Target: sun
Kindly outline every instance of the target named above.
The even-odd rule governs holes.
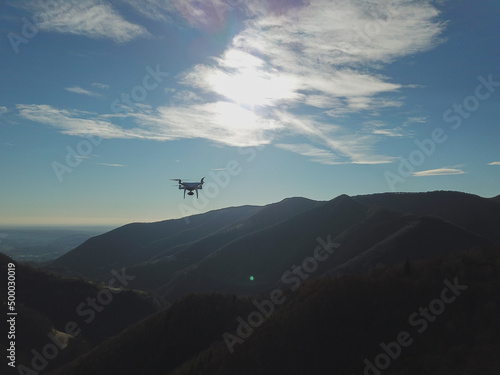
[[[248,53],[236,50],[232,50],[224,55],[220,63],[220,69],[215,70],[209,78],[209,83],[213,91],[238,104],[252,107],[259,106],[271,106],[276,104],[280,101],[290,99],[296,95],[291,81],[287,80],[284,76],[274,69],[266,68],[266,64],[263,60]]]
[[[261,75],[258,71],[251,69],[246,69],[231,76],[229,76],[227,81],[223,83],[222,89],[226,94],[225,96],[233,100],[238,103],[254,106],[260,106],[268,104],[271,104],[272,96],[269,95],[270,91],[272,88],[271,80]]]

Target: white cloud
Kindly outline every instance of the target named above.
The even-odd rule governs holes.
[[[96,87],[102,90],[109,90],[110,86],[106,84],[98,83],[92,83],[91,85],[94,87]]]
[[[204,99],[193,91],[186,90],[182,90],[182,91],[177,92],[173,95],[172,100],[174,103],[186,105],[186,104],[195,103],[199,103],[204,102]],[[171,90],[173,89],[168,89]]]
[[[498,162],[493,162],[487,164],[489,165],[500,165],[500,161],[496,161]]]
[[[318,0],[309,2],[306,6],[293,7],[281,16],[266,13],[248,22],[249,26],[235,38],[235,47],[262,53],[269,57],[272,64],[301,72],[311,67],[320,68],[322,73],[329,70],[333,66],[350,66],[371,63],[388,63],[399,57],[427,50],[439,43],[438,37],[445,25],[435,20],[440,13],[427,2],[420,2],[403,0],[383,1],[361,1],[341,0],[333,2],[328,0]]]
[[[234,38],[232,44],[212,66],[200,65],[193,68],[183,79],[183,83],[224,96],[229,99],[238,101],[238,97],[244,94],[239,87],[248,86],[250,95],[257,90],[263,93],[260,104],[273,105],[280,100],[326,108],[332,105],[332,110],[341,113],[402,105],[401,100],[389,99],[375,96],[404,88],[401,84],[389,82],[387,78],[366,70],[367,66],[375,69],[377,64],[390,62],[399,57],[430,49],[440,41],[436,38],[445,26],[434,19],[438,16],[437,10],[428,4],[405,1],[377,2],[345,1],[332,1],[317,0],[305,6],[290,6],[281,13],[274,12],[264,13],[259,11],[263,1],[249,1],[244,4],[259,16],[246,22],[247,27]]]
[[[332,117],[343,117],[348,114],[370,111],[374,114],[378,114],[378,111],[391,107],[396,108],[402,106],[403,102],[400,100],[380,97],[356,96],[355,97],[339,99],[332,103],[329,110],[324,113]]]
[[[313,161],[323,164],[332,165],[340,164],[344,164],[347,162],[342,162],[337,155],[328,150],[318,148],[312,145],[308,144],[283,144],[279,143],[274,146],[282,149],[296,153],[309,158]]]
[[[354,121],[332,122],[359,113],[368,116],[379,116],[381,111],[402,106],[404,102],[403,90],[419,86],[398,83],[380,73],[380,68],[404,56],[429,50],[441,42],[439,36],[446,25],[438,20],[439,13],[430,3],[405,0],[370,1],[348,0],[275,1],[251,0],[240,2],[237,7],[229,8],[225,0],[172,0],[168,1],[148,0],[141,3],[123,0],[139,13],[154,20],[171,21],[171,12],[180,13],[191,26],[205,28],[219,25],[231,11],[246,13],[247,20],[225,51],[210,63],[198,64],[181,75],[178,82],[186,87],[172,95],[170,106],[142,108],[128,115],[128,119],[136,122],[137,126],[125,129],[110,122],[117,116],[92,114],[58,109],[47,106],[17,106],[21,116],[58,127],[67,134],[98,134],[104,137],[141,138],[164,140],[184,138],[204,138],[216,143],[234,146],[268,144],[283,135],[299,135],[306,139],[295,146],[279,143],[279,148],[295,152],[322,163],[352,163],[373,164],[394,162],[395,158],[378,154],[375,147],[382,137],[401,136],[399,128],[365,128]],[[83,11],[87,20],[97,8],[105,14],[93,28],[94,20],[83,21],[78,14],[75,20],[70,19],[71,5],[58,9],[47,27],[53,31],[70,32],[96,37],[109,37],[117,41],[125,41],[148,34],[142,27],[128,23],[108,5],[100,5],[96,1],[84,0]],[[103,28],[107,19],[111,31],[105,36]],[[421,118],[413,117],[412,122],[419,122]]]
[[[347,158],[354,163],[391,163],[395,158],[374,154],[373,149],[378,138],[401,136],[401,129],[377,129],[365,135],[345,124],[341,128],[342,132],[332,137],[332,130],[340,127],[331,123],[331,119],[361,112],[379,115],[379,111],[402,106],[404,102],[399,91],[412,86],[399,84],[379,74],[378,68],[400,57],[428,50],[440,42],[438,38],[445,25],[437,20],[438,11],[428,3],[395,0],[387,2],[339,1],[334,2],[318,0],[305,5],[298,1],[280,10],[262,7],[262,1],[248,1],[243,4],[253,17],[245,22],[246,27],[234,39],[226,51],[211,64],[198,64],[182,76],[180,83],[202,91],[206,98],[221,98],[254,108],[268,118],[278,119],[287,132],[305,135],[308,139],[327,147],[333,152]],[[318,114],[314,118],[295,114],[299,107],[302,114],[307,111]],[[421,118],[412,118],[416,123]]]
[[[219,31],[224,27],[225,22],[232,13],[236,11],[241,14],[245,11],[247,6],[246,1],[240,0],[144,0],[140,1],[132,0],[121,0],[130,6],[137,12],[143,16],[156,21],[161,21],[167,23],[178,23],[187,24],[192,27],[209,31]]]
[[[441,168],[437,169],[421,171],[413,173],[413,176],[419,177],[428,176],[432,176],[451,175],[462,174],[467,173],[463,171],[463,170],[455,168]]]
[[[407,130],[403,127],[394,127],[389,123],[387,123],[381,120],[372,120],[366,121],[363,125],[363,130],[368,133],[371,134],[386,137],[400,137],[412,135],[412,133]]]
[[[124,165],[120,164],[104,163],[96,162],[93,164],[100,165],[110,167],[124,167]]]
[[[276,119],[264,117],[234,103],[219,101],[217,102],[184,106],[159,107],[153,115],[138,114],[134,116],[141,128],[146,128],[150,131],[173,139],[184,138],[204,138],[217,143],[234,146],[252,146],[269,143],[273,139],[273,135],[282,128],[282,124]]]
[[[315,116],[299,116],[288,112],[275,110],[273,115],[278,121],[287,127],[283,130],[295,134],[304,136],[309,140],[326,147],[341,158],[340,162],[351,162],[357,164],[374,164],[391,163],[395,161],[395,158],[379,155],[374,150],[374,146],[379,139],[369,132],[361,131],[350,131],[343,126],[322,122],[321,119]]]
[[[273,106],[285,101],[294,101],[302,97],[299,92],[300,86],[298,78],[292,75],[281,73],[274,69],[266,69],[265,61],[246,52],[235,49],[228,49],[214,66],[197,65],[182,77],[181,83],[202,90],[206,93],[215,94],[237,103],[262,106]]]
[[[373,134],[380,135],[382,135],[390,137],[402,137],[404,134],[401,130],[396,128],[397,129],[377,129],[373,130]]]
[[[407,127],[416,124],[423,124],[427,123],[427,118],[425,117],[409,117],[403,124],[404,127]]]
[[[142,26],[130,22],[124,19],[110,4],[106,4],[98,0],[52,0],[49,4],[42,2],[26,2],[27,5],[39,19],[44,20],[38,26],[41,30],[60,33],[81,35],[92,38],[106,38],[111,39],[117,42],[126,42],[139,37],[146,37],[150,35],[148,31]]]
[[[397,159],[393,157],[382,156],[377,157],[373,157],[369,159],[368,159],[353,161],[353,164],[363,164],[367,165],[386,164],[392,163]]]
[[[8,110],[8,108],[4,106],[0,106],[0,115],[6,113]]]
[[[78,86],[72,86],[74,87],[69,87],[65,88],[66,91],[78,94],[80,94],[92,97],[102,97],[102,95],[98,93],[93,92],[82,88]]]
[[[26,119],[48,125],[58,129],[65,134],[79,136],[88,136],[92,135],[99,136],[103,138],[132,138],[133,134],[128,135],[119,127],[101,119],[96,114],[83,111],[59,109],[46,105],[23,105],[19,104],[15,106],[18,109],[20,116]]]
[[[65,134],[84,137],[89,136],[98,136],[105,138],[148,139],[162,141],[184,138],[202,138],[210,140],[215,143],[234,146],[254,146],[269,143],[273,138],[273,134],[280,129],[281,125],[278,121],[260,117],[250,111],[235,104],[226,102],[218,102],[193,106],[179,107],[161,107],[153,111],[137,113],[129,115],[138,123],[136,127],[124,128],[109,122],[109,116],[100,116],[94,113],[74,110],[59,109],[46,105],[17,105],[20,116],[31,121],[42,123],[56,128]]]

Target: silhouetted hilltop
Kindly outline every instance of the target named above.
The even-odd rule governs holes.
[[[329,249],[330,253],[324,259],[309,267],[315,269],[307,277],[316,277],[322,274],[362,273],[379,264],[389,265],[408,259],[415,259],[435,256],[453,251],[467,250],[475,246],[489,246],[492,242],[438,218],[410,215],[384,208],[376,208],[361,203],[350,197],[344,195],[297,215],[290,219],[262,229],[232,241],[204,260],[179,272],[164,286],[156,290],[170,301],[192,291],[235,293],[236,294],[254,294],[267,292],[284,282],[292,282],[290,276],[288,280],[282,281],[284,273],[294,267],[300,267],[307,258],[313,257],[316,247],[322,243],[337,244]]]
[[[157,290],[180,274],[185,274],[184,270],[190,268],[231,242],[267,227],[286,220],[313,207],[320,205],[321,203],[303,198],[289,198],[277,203],[268,205],[258,210],[254,214],[234,222],[214,233],[199,240],[171,247],[167,247],[162,241],[158,241],[145,250],[149,253],[157,253],[146,262],[130,267],[131,272],[138,275],[136,287],[152,290]]]
[[[169,308],[131,327],[121,334],[103,343],[85,356],[49,375],[106,375],[111,373],[160,375],[289,374],[390,374],[394,375],[496,373],[500,365],[500,328],[497,317],[500,296],[497,292],[500,287],[500,254],[498,248],[491,249],[483,248],[374,270],[368,275],[350,275],[332,279],[321,278],[305,282],[297,289],[276,289],[272,298],[270,294],[249,298],[219,295],[190,295],[179,300]],[[279,294],[278,303],[269,302]]]
[[[322,203],[302,198],[289,198],[277,203],[271,204],[258,209],[252,214],[239,220],[237,220],[207,236],[197,240],[172,247],[168,247],[163,241],[159,241],[142,250],[155,255],[149,259],[150,261],[163,260],[166,258],[174,256],[182,252],[184,256],[188,257],[190,264],[203,258],[219,248],[235,239],[264,228],[286,220],[296,215],[314,207]]]
[[[183,219],[170,220],[154,223],[135,223],[126,225],[104,234],[90,239],[75,249],[54,261],[49,267],[62,271],[64,270],[91,278],[99,278],[107,274],[112,267],[130,266],[175,256],[187,247],[211,234],[211,239],[203,244],[202,258],[211,253],[210,249],[215,250],[233,239],[287,219],[296,214],[316,206],[321,203],[303,198],[291,198],[263,207],[247,206],[224,209],[193,216]],[[196,248],[191,248],[193,261],[199,260],[196,254]],[[213,244],[210,248],[206,247],[209,243]]]
[[[212,211],[205,214],[190,216],[188,222],[184,219],[169,220],[152,223],[134,223],[123,226],[101,235],[91,238],[81,245],[53,262],[50,267],[65,269],[73,273],[80,274],[90,278],[101,278],[106,276],[111,268],[122,267],[148,260],[154,253],[143,249],[156,242],[161,242],[161,249],[195,241],[224,227],[260,209],[252,206],[243,206]]]
[[[344,195],[305,211],[290,218],[244,235],[225,244],[201,261],[177,273],[175,278],[157,291],[170,301],[192,291],[199,291],[210,292],[215,291],[240,294],[252,294],[264,292],[276,285],[285,271],[294,264],[300,264],[306,256],[312,256],[319,236],[324,241],[331,242],[338,235],[358,221],[365,217],[367,208],[363,205]],[[243,228],[247,225],[242,222]]]
[[[493,198],[483,198],[476,195],[459,192],[449,191],[433,191],[435,192],[417,193],[386,193],[358,196],[353,198],[366,204],[377,205],[398,210],[408,213],[420,215],[428,215],[435,216],[471,231],[500,244],[500,231],[495,229],[500,227],[500,207],[497,203],[499,199]]]
[[[487,246],[498,237],[496,223],[500,217],[500,206],[493,200],[456,192],[435,192],[418,194],[380,194],[352,197],[342,195],[327,202],[317,202],[301,198],[292,198],[263,207],[245,207],[220,210],[188,218],[189,224],[182,219],[148,224],[130,224],[88,241],[58,260],[53,264],[90,277],[106,275],[111,267],[126,265],[129,271],[137,276],[131,284],[135,288],[154,291],[170,302],[190,292],[219,292],[241,294],[265,293],[283,282],[283,274],[292,267],[299,267],[307,257],[312,257],[318,244],[336,244],[337,248],[331,247],[327,257],[315,266],[315,272],[309,277],[366,272],[379,264],[388,265],[408,259],[415,259],[469,249],[475,246]]]

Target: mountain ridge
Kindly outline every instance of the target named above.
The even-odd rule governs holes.
[[[72,271],[85,271],[85,277],[99,276],[99,271],[109,272],[106,267],[127,266],[136,276],[132,287],[156,292],[170,302],[189,292],[197,291],[253,294],[265,292],[279,284],[282,275],[292,266],[299,265],[313,253],[318,237],[342,244],[326,261],[320,263],[313,276],[365,272],[379,263],[387,265],[403,260],[437,255],[457,250],[465,250],[476,245],[489,246],[498,238],[496,228],[500,227],[500,206],[492,200],[465,193],[439,191],[424,193],[385,193],[353,197],[343,194],[329,201],[321,202],[299,197],[289,198],[263,207],[245,206],[216,211],[188,218],[192,226],[179,232],[180,220],[137,225],[132,223],[107,234],[111,239],[89,252],[84,251],[93,243],[89,240],[74,251],[81,257],[97,253],[90,271],[80,264],[78,269],[70,268],[78,258],[68,263],[64,261],[73,256],[72,251],[54,262],[55,266],[68,268]],[[127,251],[115,251],[124,240],[122,233],[126,234],[125,238],[138,237],[128,243]],[[109,240],[101,235],[94,241]],[[445,232],[450,241],[440,239]],[[99,259],[110,248],[104,260]],[[155,237],[148,237],[147,233],[155,233]],[[160,234],[154,227],[163,228]]]
[[[352,198],[364,203],[381,206],[419,215],[426,215],[439,217],[458,226],[481,235],[500,244],[500,232],[494,229],[500,227],[500,207],[496,203],[495,198],[484,198],[474,194],[452,191],[433,191],[431,192],[405,193],[381,193],[366,195],[359,195]]]
[[[152,223],[130,223],[98,236],[89,239],[81,245],[52,262],[50,266],[54,268],[68,269],[72,272],[79,273],[89,278],[98,277],[107,273],[110,267],[121,267],[130,265],[129,257],[135,260],[133,254],[143,247],[145,238],[149,243],[169,237],[173,243],[177,244],[182,241],[181,235],[201,238],[204,234],[220,228],[235,220],[235,218],[240,218],[256,210],[256,206],[241,206],[211,211],[205,214],[194,215],[189,217],[189,224],[183,219],[166,220]],[[222,212],[227,214],[222,222],[211,220]],[[207,225],[210,229],[202,228]],[[117,260],[122,260],[118,265]],[[164,234],[168,231],[169,235]]]
[[[178,298],[189,291],[206,292],[214,291],[227,293],[246,294],[264,293],[277,286],[282,275],[290,268],[300,264],[305,259],[311,256],[316,245],[317,234],[322,234],[323,240],[329,237],[341,246],[326,260],[319,263],[313,276],[324,274],[328,275],[348,272],[353,273],[367,272],[370,267],[380,263],[388,265],[407,259],[435,256],[456,250],[466,250],[474,246],[492,246],[492,242],[438,218],[404,214],[384,208],[367,207],[347,196],[340,196],[325,204],[296,216],[291,219],[233,241],[220,249],[217,254],[202,261],[195,267],[184,271],[181,277],[170,282],[160,294],[171,300]],[[302,238],[290,237],[290,239],[273,242],[279,234],[287,231],[296,232],[300,229]],[[433,239],[440,234],[453,236],[453,240],[446,243]],[[327,225],[321,226],[333,212],[339,222],[331,221]],[[349,267],[342,266],[355,257],[359,258],[357,262],[351,262]],[[394,242],[386,242],[392,235],[399,239]],[[408,222],[414,226],[413,230],[407,231]],[[283,249],[281,254],[273,249]],[[359,236],[360,228],[364,236]],[[359,266],[353,268],[353,263]]]

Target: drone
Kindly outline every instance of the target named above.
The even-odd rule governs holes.
[[[194,194],[193,190],[196,191],[196,196],[198,199],[198,190],[201,190],[204,183],[204,178],[206,177],[203,177],[200,182],[184,182],[183,183],[181,179],[170,179],[173,181],[177,181],[179,185],[178,186],[179,189],[183,189],[184,191],[184,198],[185,200],[186,190],[189,190],[188,195],[192,196]]]

